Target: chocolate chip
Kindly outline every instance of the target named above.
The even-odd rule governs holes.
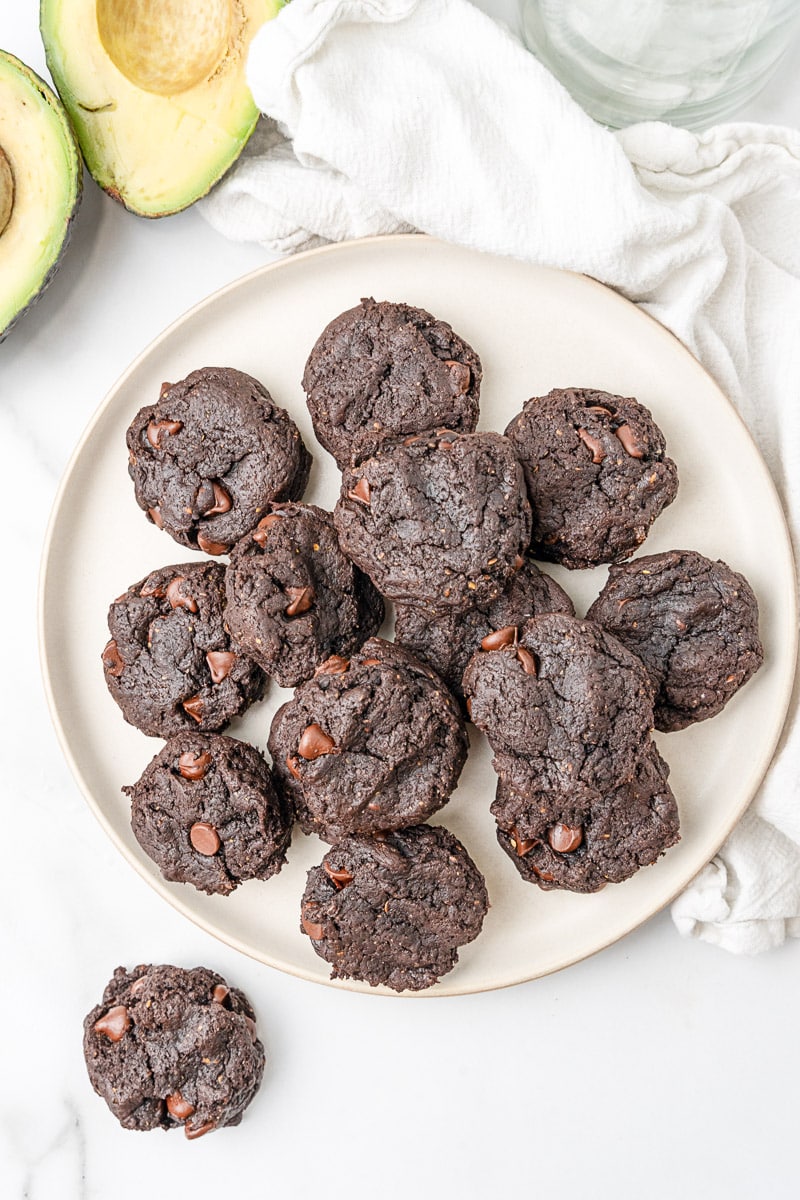
[[[184,1099],[180,1092],[176,1091],[166,1097],[166,1107],[169,1113],[177,1120],[184,1120],[190,1116],[195,1112],[194,1106]]]
[[[159,399],[163,399],[166,394],[171,388],[174,385],[170,382],[162,382],[160,390]]]
[[[138,995],[143,991],[148,979],[147,972],[134,980],[130,987],[130,995],[132,998]]]
[[[236,654],[231,651],[209,651],[206,655],[206,660],[208,664],[213,684],[219,684],[228,676],[236,661]]]
[[[212,994],[212,1000],[214,1003],[223,1004],[230,994],[230,989],[224,984],[219,984],[214,987]]]
[[[192,596],[183,594],[182,587],[186,582],[185,577],[179,576],[173,578],[168,585],[166,589],[166,597],[172,609],[184,608],[193,613],[197,613],[198,607],[196,602]]]
[[[163,529],[164,523],[160,513],[160,507],[156,506],[148,509],[147,511],[148,515],[152,521],[159,529]]]
[[[548,830],[548,841],[553,850],[559,853],[568,853],[574,851],[583,842],[583,831],[581,826],[572,826],[562,823],[558,823]]]
[[[513,569],[515,572],[520,570],[524,564],[524,560],[523,556],[518,554],[515,558],[513,565]]]
[[[369,483],[366,477],[362,476],[351,490],[347,492],[348,498],[361,502],[366,505],[370,504],[371,491]]]
[[[410,869],[410,864],[407,858],[394,846],[386,842],[384,838],[376,837],[373,848],[373,857],[378,863],[399,874],[407,874]]]
[[[114,677],[119,677],[123,672],[125,665],[118,648],[116,641],[112,638],[106,645],[102,653],[102,662],[106,673]]]
[[[230,548],[227,544],[216,542],[206,537],[204,533],[200,532],[197,536],[197,542],[199,549],[208,554],[215,556],[226,554]]]
[[[108,1038],[112,1042],[117,1042],[121,1040],[130,1028],[131,1023],[127,1008],[122,1005],[111,1007],[106,1014],[95,1022],[93,1031]]]
[[[147,580],[140,590],[140,596],[146,598],[154,597],[155,598],[163,598],[166,594],[166,589],[162,584],[150,583]]]
[[[298,754],[307,761],[312,761],[330,752],[335,746],[334,740],[316,723],[311,723],[304,731],[298,743]]]
[[[510,837],[511,843],[515,850],[518,856],[522,857],[528,854],[538,843],[538,839],[524,839],[518,833],[515,826],[512,826]]]
[[[463,395],[469,390],[472,378],[470,369],[468,365],[454,360],[444,360],[450,374],[450,378],[456,393]]]
[[[178,765],[179,774],[185,779],[191,781],[198,781],[203,779],[212,761],[212,756],[210,752],[204,751],[199,754],[193,751],[185,751],[179,756]]]
[[[531,868],[536,876],[546,882],[553,881],[554,877],[552,873],[546,870],[544,870],[532,865]]]
[[[633,458],[640,459],[644,457],[644,450],[636,443],[633,432],[628,424],[622,424],[615,430],[615,434],[622,445],[627,454]]]
[[[537,676],[537,663],[534,654],[522,646],[517,646],[516,651],[516,656],[527,675]]]
[[[601,442],[596,438],[589,434],[587,430],[580,428],[576,431],[580,439],[592,453],[592,463],[597,464],[602,463],[606,455]]]
[[[492,632],[484,637],[481,641],[481,648],[485,651],[490,651],[497,650],[505,646],[512,644],[517,638],[518,631],[515,626],[508,626]]]
[[[192,1127],[187,1124],[184,1127],[185,1135],[188,1140],[193,1140],[206,1134],[215,1128],[215,1122],[208,1121],[198,1126]]]
[[[278,513],[271,513],[261,519],[252,534],[252,538],[264,549],[267,541],[268,530],[283,519],[282,515]]]
[[[188,716],[192,717],[199,725],[202,722],[204,713],[204,703],[202,699],[198,694],[182,702],[182,706]]]
[[[334,884],[337,890],[341,890],[352,882],[353,876],[348,870],[344,869],[337,870],[330,867],[327,861],[323,861],[323,867],[331,880]]]
[[[189,836],[194,849],[203,856],[210,857],[216,854],[221,844],[218,832],[214,826],[207,822],[196,822],[191,827]]]
[[[213,501],[210,507],[204,509],[202,515],[206,517],[222,514],[229,512],[232,506],[232,500],[230,495],[224,487],[218,481],[214,480],[210,482],[213,495]]]
[[[614,415],[611,409],[604,406],[596,405],[586,405],[586,410],[592,413],[609,417]]]
[[[287,587],[284,589],[286,593],[290,598],[291,602],[285,610],[285,614],[290,617],[296,616],[306,612],[312,607],[314,601],[315,595],[314,589],[309,586],[304,587]]]
[[[290,774],[296,779],[300,779],[299,765],[296,757],[289,755],[287,755],[285,760],[286,766]]]
[[[381,664],[379,659],[375,658],[366,658],[368,659],[363,659],[361,665],[364,666],[380,666]]]
[[[313,921],[305,915],[307,910],[317,907],[315,903],[309,903],[303,910],[301,916],[301,922],[304,932],[313,940],[321,940],[324,936],[324,925]]]
[[[161,438],[163,434],[176,435],[183,427],[183,422],[176,420],[163,419],[158,421],[152,421],[148,424],[146,432],[147,439],[151,446],[156,450],[161,450]]]
[[[337,675],[345,673],[349,667],[350,660],[344,657],[337,655],[332,655],[321,664],[315,671],[315,676],[322,674],[332,674]]]
[[[251,1039],[254,1044],[257,1040],[257,1033],[256,1022],[248,1015],[244,1013],[244,1020],[248,1030]]]

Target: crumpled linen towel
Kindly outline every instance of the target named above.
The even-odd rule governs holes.
[[[247,76],[264,119],[238,165],[200,206],[209,223],[234,240],[254,240],[282,254],[328,241],[416,229],[466,246],[591,275],[621,291],[675,333],[713,375],[747,421],[781,492],[796,545],[800,544],[800,133],[784,128],[730,123],[698,135],[656,122],[635,126],[615,135],[590,120],[555,80],[510,34],[464,0],[294,0],[255,36]],[[800,934],[800,724],[797,689],[780,750],[754,803],[722,850],[672,906],[677,929],[737,952],[756,952]]]

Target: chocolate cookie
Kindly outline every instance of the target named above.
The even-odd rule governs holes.
[[[186,1137],[192,1140],[220,1127],[237,1125],[260,1085],[265,1062],[264,1047],[257,1037],[253,1010],[243,992],[229,987],[219,975],[204,968],[186,970],[166,964],[116,969],[99,1005],[84,1020],[84,1053],[90,1081],[124,1128],[133,1130],[168,1129],[183,1126]]]
[[[226,623],[238,645],[283,687],[293,687],[313,676],[315,668],[332,655],[349,655],[358,649],[366,639],[376,633],[384,618],[384,604],[369,578],[353,565],[343,552],[330,514],[310,504],[276,505],[234,549],[226,574]]]
[[[596,794],[588,804],[568,796],[559,804],[550,793],[536,798],[524,797],[500,779],[492,811],[498,823],[497,838],[523,878],[546,890],[559,888],[577,892],[597,892],[609,882],[619,883],[653,862],[679,840],[679,816],[675,799],[668,783],[669,768],[651,742],[637,764],[632,779],[607,792]]]
[[[569,791],[575,789],[608,790],[631,777],[653,724],[652,687],[640,660],[598,626],[560,613],[534,617],[521,630],[517,640],[495,650],[481,650],[472,657],[463,679],[464,692],[470,697],[471,719],[486,735],[494,751],[497,772],[522,792]]]
[[[133,786],[121,789],[132,799],[131,822],[137,841],[169,881],[188,883],[209,894],[229,894],[245,879],[268,879],[282,868],[291,836],[292,815],[287,803],[276,794],[268,766],[255,747],[226,736],[187,731],[171,738]]]
[[[398,829],[425,820],[444,805],[455,787],[467,755],[468,743],[464,724],[456,702],[435,673],[398,646],[373,637],[353,659],[332,658],[276,713],[268,739],[275,778],[291,798],[304,832],[315,832],[327,841],[335,841],[350,833],[369,834]]]
[[[764,656],[758,630],[758,603],[746,579],[719,560],[715,562],[694,551],[671,551],[657,555],[643,556],[621,566],[611,568],[608,581],[587,615],[612,633],[645,664],[656,692],[655,723],[659,730],[674,731],[717,714],[740,687],[760,668]]]
[[[665,455],[665,439],[648,410],[635,400],[592,389],[555,389],[545,396],[530,399],[505,430],[524,467],[533,516],[532,548],[537,558],[557,562],[569,568],[582,568],[626,558],[643,542],[655,518],[675,497],[678,483],[675,463]]]
[[[233,646],[223,623],[224,595],[224,567],[220,564],[207,561],[159,568],[134,585],[112,603],[107,617],[111,638],[101,655],[107,684],[125,719],[147,735],[168,737],[185,729],[217,732],[263,694],[266,680],[259,666]]]
[[[163,384],[158,402],[140,410],[127,431],[130,476],[134,482],[136,501],[154,523],[168,532],[179,544],[215,555],[222,554],[256,525],[270,501],[300,499],[307,483],[312,460],[289,413],[275,405],[266,389],[254,378],[234,369],[210,367],[195,371],[177,384]]]
[[[333,515],[343,549],[371,578],[381,592],[395,601],[443,609],[468,607],[493,601],[505,588],[529,542],[531,515],[521,468],[508,440],[496,433],[458,434],[444,429],[399,439],[387,438],[366,449],[343,474],[342,490]]]
[[[476,428],[479,414],[478,402],[482,372],[479,355],[446,324],[425,311],[402,304],[363,299],[357,307],[340,314],[326,327],[312,350],[304,371],[303,385],[317,438],[334,456],[343,470],[350,461],[354,436],[365,430],[404,434],[438,426],[469,432]]]
[[[574,606],[562,588],[549,576],[541,572],[529,556],[525,556],[522,566],[513,575],[505,590],[496,600],[464,611],[434,612],[428,609],[406,605],[396,606],[395,641],[431,666],[440,674],[454,695],[463,700],[462,678],[470,657],[479,649],[495,649],[514,640],[518,628],[533,616],[551,612],[561,612],[574,616]]]
[[[445,828],[420,825],[378,838],[348,836],[327,853],[321,866],[310,869],[301,907],[301,928],[312,940],[315,951],[332,965],[331,978],[355,978],[374,986],[383,985],[394,990],[419,990],[430,986],[455,966],[458,948],[478,936],[489,904],[483,877],[460,842]]]

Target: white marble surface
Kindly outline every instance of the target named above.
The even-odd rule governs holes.
[[[227,245],[192,211],[157,223],[138,222],[89,185],[70,251],[49,293],[0,348],[0,437],[4,471],[3,684],[1,691],[3,845],[0,893],[2,1086],[0,1090],[0,1195],[31,1200],[134,1200],[183,1194],[306,1197],[504,1196],[512,1193],[602,1197],[794,1198],[800,1190],[796,1153],[796,1081],[800,1067],[796,1020],[800,949],[796,943],[751,961],[678,939],[665,913],[608,951],[562,974],[503,992],[411,1003],[333,991],[290,978],[241,957],[180,918],[123,862],[85,806],[56,745],[40,684],[35,623],[38,556],[56,485],[76,439],[100,400],[131,359],[167,324],[198,299],[265,260],[259,249]],[[135,1135],[121,1131],[87,1083],[80,1047],[81,1022],[115,966],[149,960],[210,965],[247,990],[257,1010],[270,1061],[264,1084],[241,1126],[189,1144],[181,1135]],[[742,116],[800,124],[800,46],[794,48],[778,76]],[[0,7],[0,45],[43,70],[34,1]],[[514,2],[484,0],[484,8],[512,21]]]

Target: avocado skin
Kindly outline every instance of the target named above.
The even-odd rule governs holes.
[[[53,91],[37,73],[9,52],[0,50],[0,64],[12,68],[38,92],[57,121],[73,176],[71,205],[64,224],[58,250],[29,298],[11,317],[0,331],[0,343],[2,343],[16,324],[35,304],[50,284],[60,265],[68,245],[83,193],[83,170],[79,144],[64,107]]]

